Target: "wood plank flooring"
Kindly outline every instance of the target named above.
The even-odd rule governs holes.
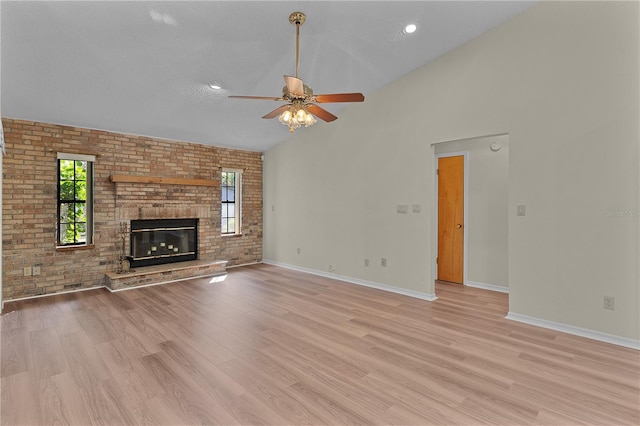
[[[127,424],[358,425],[496,424],[515,425],[640,424],[640,352],[506,320],[507,295],[438,282],[438,301],[428,302],[267,265],[231,269],[224,282],[199,279],[114,293],[101,289],[6,304],[1,320],[1,407],[1,425],[38,424],[112,425]]]

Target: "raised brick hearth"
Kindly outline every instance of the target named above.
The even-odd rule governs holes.
[[[221,275],[226,274],[227,260],[211,261],[194,260],[196,261],[191,261],[168,264],[149,266],[133,270],[127,273],[106,272],[106,285],[109,290],[113,291],[122,290],[135,287],[158,284],[192,278]]]

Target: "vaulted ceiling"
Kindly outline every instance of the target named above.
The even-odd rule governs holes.
[[[535,1],[186,1],[105,1],[37,2],[1,1],[1,111],[3,116],[221,146],[263,151],[290,137],[288,129],[277,121],[260,118],[281,104],[276,102],[228,99],[228,95],[281,96],[284,74],[295,75],[295,27],[288,22],[289,13],[300,10],[308,16],[300,31],[300,76],[316,93],[361,92],[366,96],[435,58],[463,44],[530,7]],[[322,104],[338,117],[342,107],[357,108],[359,104]],[[402,29],[410,23],[417,25],[417,32],[405,34]],[[223,87],[216,90],[208,86],[215,82]],[[315,126],[331,126],[320,121]]]

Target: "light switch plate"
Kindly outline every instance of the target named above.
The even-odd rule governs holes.
[[[402,214],[407,214],[408,212],[408,205],[397,205],[397,213]]]

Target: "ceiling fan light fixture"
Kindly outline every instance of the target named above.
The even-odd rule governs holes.
[[[307,112],[305,119],[305,127],[309,127],[317,122],[317,121],[313,115]]]
[[[289,22],[296,26],[296,70],[295,77],[290,75],[284,75],[285,84],[282,97],[246,96],[233,95],[229,98],[256,99],[263,100],[286,101],[290,103],[281,106],[263,116],[262,119],[272,119],[276,117],[284,125],[288,126],[291,133],[302,126],[309,127],[317,122],[316,117],[326,122],[331,122],[339,118],[318,105],[318,103],[345,102],[364,102],[364,95],[360,93],[338,93],[314,95],[313,90],[299,78],[299,34],[300,26],[305,22],[306,16],[301,12],[293,12],[289,17]]]
[[[302,126],[309,127],[316,123],[317,121],[313,115],[307,111],[305,106],[300,104],[295,103],[279,115],[278,119],[283,125],[288,126],[291,133]]]

